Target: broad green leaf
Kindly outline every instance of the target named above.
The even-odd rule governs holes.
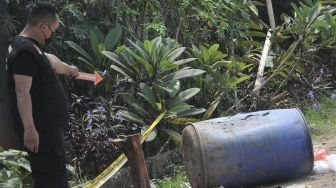
[[[182,65],[189,62],[196,60],[198,58],[189,58],[180,60],[173,62],[177,65]]]
[[[188,100],[192,97],[196,95],[200,90],[199,88],[191,88],[189,89],[188,89],[179,93],[177,96],[178,99],[183,102]]]
[[[284,62],[285,65],[290,65],[288,66],[294,67],[295,65],[295,70],[303,74],[304,72],[304,68],[303,68],[296,63],[288,61]]]
[[[223,52],[217,51],[213,51],[215,52],[210,52],[210,61],[211,59],[210,63],[214,63],[212,62],[222,60],[229,55],[225,54],[221,53]]]
[[[237,47],[242,47],[251,46],[262,47],[263,45],[263,43],[261,42],[250,40],[242,40],[244,41],[239,41],[237,45]]]
[[[207,48],[201,45],[200,48],[203,58],[204,62],[207,62],[209,60],[210,56]]]
[[[12,178],[8,180],[7,183],[12,186],[16,188],[21,188],[22,186],[22,179],[20,178]]]
[[[206,120],[209,119],[217,107],[220,101],[221,97],[218,97],[216,100],[211,103],[209,108],[207,109],[206,114],[205,112],[202,118],[202,120]]]
[[[153,88],[150,88],[147,84],[143,83],[140,83],[139,85],[142,93],[146,95],[150,98],[152,102],[155,102],[156,101],[155,97],[156,98],[154,93],[152,89]]]
[[[139,52],[143,60],[144,59],[145,61],[149,61],[150,59],[147,53],[146,54],[146,50],[145,52],[141,47],[141,46],[138,45],[131,41],[132,40],[127,39],[130,44]]]
[[[187,48],[183,47],[179,47],[181,48],[178,48],[173,51],[169,54],[168,54],[167,58],[168,56],[168,60],[173,61],[179,57],[185,50]]]
[[[235,77],[234,78],[231,82],[230,85],[234,88],[239,84],[246,80],[247,80],[251,77],[247,75],[244,75],[240,77],[239,78]]]
[[[173,140],[176,145],[180,145],[182,141],[182,135],[177,132],[172,130],[166,129],[163,128],[162,130],[167,133],[172,140]]]
[[[156,104],[156,99],[155,95],[153,91],[149,86],[144,83],[140,83],[140,85],[141,93],[139,93],[137,94],[143,97],[143,98],[147,100],[147,102],[151,104],[154,109],[158,109],[158,106]]]
[[[169,108],[167,112],[171,114],[175,114],[175,115],[184,111],[191,109],[194,106],[184,103],[178,103],[178,104]]]
[[[142,107],[145,105],[137,103],[137,100],[133,97],[130,95],[123,95],[122,97],[124,101],[128,104],[135,110],[136,110],[139,115],[144,116],[149,116],[148,112]]]
[[[118,46],[117,49],[114,50],[114,53],[119,55],[120,53],[121,55],[121,51],[122,53],[125,49],[125,45],[120,45],[122,46]]]
[[[151,58],[149,62],[153,62],[151,63],[155,68],[157,65],[163,58],[161,58],[161,51],[162,51],[164,47],[163,44],[159,43],[154,43],[153,48],[153,52],[150,57]]]
[[[117,26],[117,27],[110,30],[105,39],[105,49],[109,51],[111,51],[113,48],[118,42],[120,38],[122,33],[122,29],[120,25]]]
[[[151,41],[153,45],[157,47],[161,44],[162,44],[162,37],[160,37],[162,36],[158,37],[154,39]]]
[[[125,48],[128,53],[133,56],[136,60],[142,64],[145,69],[147,74],[151,77],[153,76],[154,72],[152,65],[140,56],[135,53],[128,48]]]
[[[189,108],[180,108],[172,110],[169,111],[170,118],[171,117],[177,117],[179,113],[182,113],[186,111],[191,109],[191,107],[187,107]]]
[[[303,20],[303,17],[300,10],[299,9],[296,5],[297,4],[291,3],[292,7],[294,10],[296,14],[299,18],[301,20]]]
[[[114,62],[119,66],[124,69],[128,71],[128,72],[132,72],[130,69],[118,60],[118,56],[111,52],[107,51],[104,51],[102,52],[103,54],[104,55],[111,60],[113,61],[111,62]]]
[[[202,56],[201,52],[197,49],[198,50],[193,50],[191,51],[193,56],[197,59],[198,59],[201,64],[205,63],[204,62],[203,56]]]
[[[212,53],[216,53],[214,52],[218,51],[219,47],[219,44],[213,44],[209,49],[209,53],[211,54]]]
[[[163,77],[162,80],[166,82],[172,80],[176,80],[184,78],[192,77],[205,73],[205,71],[204,70],[196,69],[182,69],[173,73]]]
[[[217,61],[217,62],[213,64],[209,67],[211,67],[211,70],[217,69],[223,67],[227,66],[228,63],[230,63],[230,61]]]
[[[199,88],[191,88],[189,89],[188,89],[179,93],[174,99],[169,106],[169,109],[173,107],[174,106],[178,105],[180,103],[184,102],[188,100],[197,94],[200,90]]]
[[[179,66],[175,64],[170,61],[165,60],[161,62],[160,63],[160,72],[161,74],[167,71],[174,69],[178,67]]]
[[[94,52],[96,57],[99,58],[100,58],[101,54],[99,52],[99,47],[98,49],[99,42],[98,37],[95,32],[95,30],[91,29],[90,32],[90,43],[92,51]]]
[[[144,46],[144,47],[149,54],[151,55],[153,51],[153,46],[151,42],[152,41],[146,40],[145,39]]]
[[[82,61],[86,64],[92,68],[92,70],[97,70],[97,66],[91,63],[87,60],[81,57],[78,57],[78,59]]]
[[[100,43],[104,43],[104,39],[105,35],[100,29],[97,28],[99,27],[94,27],[96,28],[91,29],[95,34],[97,38],[99,44]]]
[[[298,76],[293,72],[295,71],[292,71],[289,69],[285,67],[282,68],[283,74],[284,72],[287,76],[286,77],[289,75],[294,78],[298,80],[300,80]]]
[[[312,10],[313,14],[311,16],[310,22],[312,22],[317,18],[321,11],[321,8],[323,7],[319,6],[314,6]]]
[[[313,28],[327,28],[328,27],[328,23],[325,22],[325,20],[316,20],[312,25]]]
[[[206,111],[204,108],[193,108],[191,109],[190,109],[186,111],[182,112],[178,114],[176,114],[180,117],[185,117],[189,116],[196,115],[200,114]]]
[[[125,66],[129,69],[130,69],[133,75],[138,74],[144,70],[141,70],[142,66],[143,68],[142,64],[138,63],[126,50],[120,54],[119,57],[120,60],[124,65]]]
[[[87,52],[81,47],[75,43],[71,41],[65,41],[66,45],[67,44],[72,48],[82,55],[88,60],[91,62],[93,62],[93,60]]]
[[[172,91],[169,92],[169,94],[170,97],[174,97],[178,92],[180,89],[181,85],[180,81],[176,80],[172,80],[171,83],[170,81],[166,88],[167,88]]]
[[[262,32],[256,31],[247,31],[246,34],[247,36],[256,37],[266,38],[266,34]]]
[[[278,74],[285,78],[287,77],[287,74],[281,71],[278,73]]]
[[[155,86],[159,88],[158,89],[162,90],[166,92],[171,93],[173,90],[159,85]]]
[[[155,101],[153,101],[149,98],[150,97],[142,93],[136,93],[139,95],[143,97],[155,110],[159,110],[159,109]]]
[[[114,65],[111,65],[110,68],[111,68],[124,76],[128,78],[133,82],[134,82],[133,78],[127,74],[121,69],[118,67]]]
[[[258,30],[262,30],[263,28],[261,25],[254,22],[249,22],[251,23],[247,23],[248,27],[251,29]],[[255,2],[260,4],[257,6],[264,6],[264,4],[254,1],[253,4],[254,4]]]
[[[156,103],[158,109],[160,112],[163,108],[163,104],[161,103]]]
[[[293,42],[290,46],[285,52],[284,50],[282,54],[281,52],[280,61],[280,65],[284,65],[282,64],[287,61],[293,54],[296,48],[300,41],[301,40],[296,40],[298,41]]]
[[[98,49],[100,55],[104,50],[105,52],[105,45],[102,43],[101,42],[98,46]]]
[[[165,45],[161,44],[161,59],[169,60],[169,55],[175,50],[177,49],[175,48],[171,48],[167,46],[169,45]]]
[[[136,114],[129,111],[124,110],[120,110],[125,118],[129,120],[134,122],[141,123],[143,125],[145,124],[137,114],[136,116]]]

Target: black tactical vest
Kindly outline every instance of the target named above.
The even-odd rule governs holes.
[[[8,88],[9,86],[9,96],[16,130],[22,133],[23,129],[22,123],[19,117],[16,101],[15,85],[11,63],[18,54],[23,51],[28,52],[33,56],[37,63],[36,74],[33,78],[30,92],[32,101],[33,120],[36,128],[39,133],[48,132],[49,126],[64,126],[65,122],[68,120],[67,105],[63,87],[58,77],[55,73],[52,67],[44,53],[38,49],[38,46],[29,38],[18,36],[11,42],[9,49],[11,49],[7,58]]]

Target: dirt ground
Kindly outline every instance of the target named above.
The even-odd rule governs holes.
[[[336,188],[336,173],[328,173],[326,174],[312,174],[308,176],[297,179],[292,181],[269,186],[262,186],[258,188]],[[336,152],[336,131],[329,131],[329,132],[320,136],[314,136],[313,140],[314,150],[317,149],[324,149],[329,151],[333,153]]]

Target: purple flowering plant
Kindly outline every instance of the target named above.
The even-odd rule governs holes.
[[[105,108],[103,106],[99,106],[98,109],[99,112],[101,113],[105,112]]]
[[[115,118],[116,119],[121,121],[125,120],[124,117],[124,116],[123,112],[120,111],[116,113]]]
[[[308,93],[308,98],[312,99],[312,100],[316,99],[315,94],[313,90],[310,90]]]
[[[92,125],[91,121],[89,121],[86,126],[87,129],[91,129],[92,127]]]
[[[90,119],[92,115],[90,111],[88,110],[86,114],[88,120],[89,119]]]
[[[321,107],[319,102],[316,102],[313,104],[313,108],[316,109],[320,109]]]
[[[320,104],[317,100],[317,98],[315,92],[312,90],[310,90],[307,95],[310,100],[314,101],[314,103],[312,107],[315,109],[320,109],[321,108]]]

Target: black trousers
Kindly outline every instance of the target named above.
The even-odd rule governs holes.
[[[28,152],[30,164],[32,172],[32,176],[34,181],[34,188],[68,188],[68,180],[66,172],[65,154],[64,147],[64,130],[65,122],[62,117],[50,120],[44,120],[36,119],[34,120],[36,129],[39,135],[39,144],[38,153]]]
[[[65,156],[63,155],[58,154],[54,153],[42,153],[44,152],[33,153],[29,152],[29,159],[31,167],[33,179],[34,181],[34,188],[68,188],[68,181],[66,171]]]

